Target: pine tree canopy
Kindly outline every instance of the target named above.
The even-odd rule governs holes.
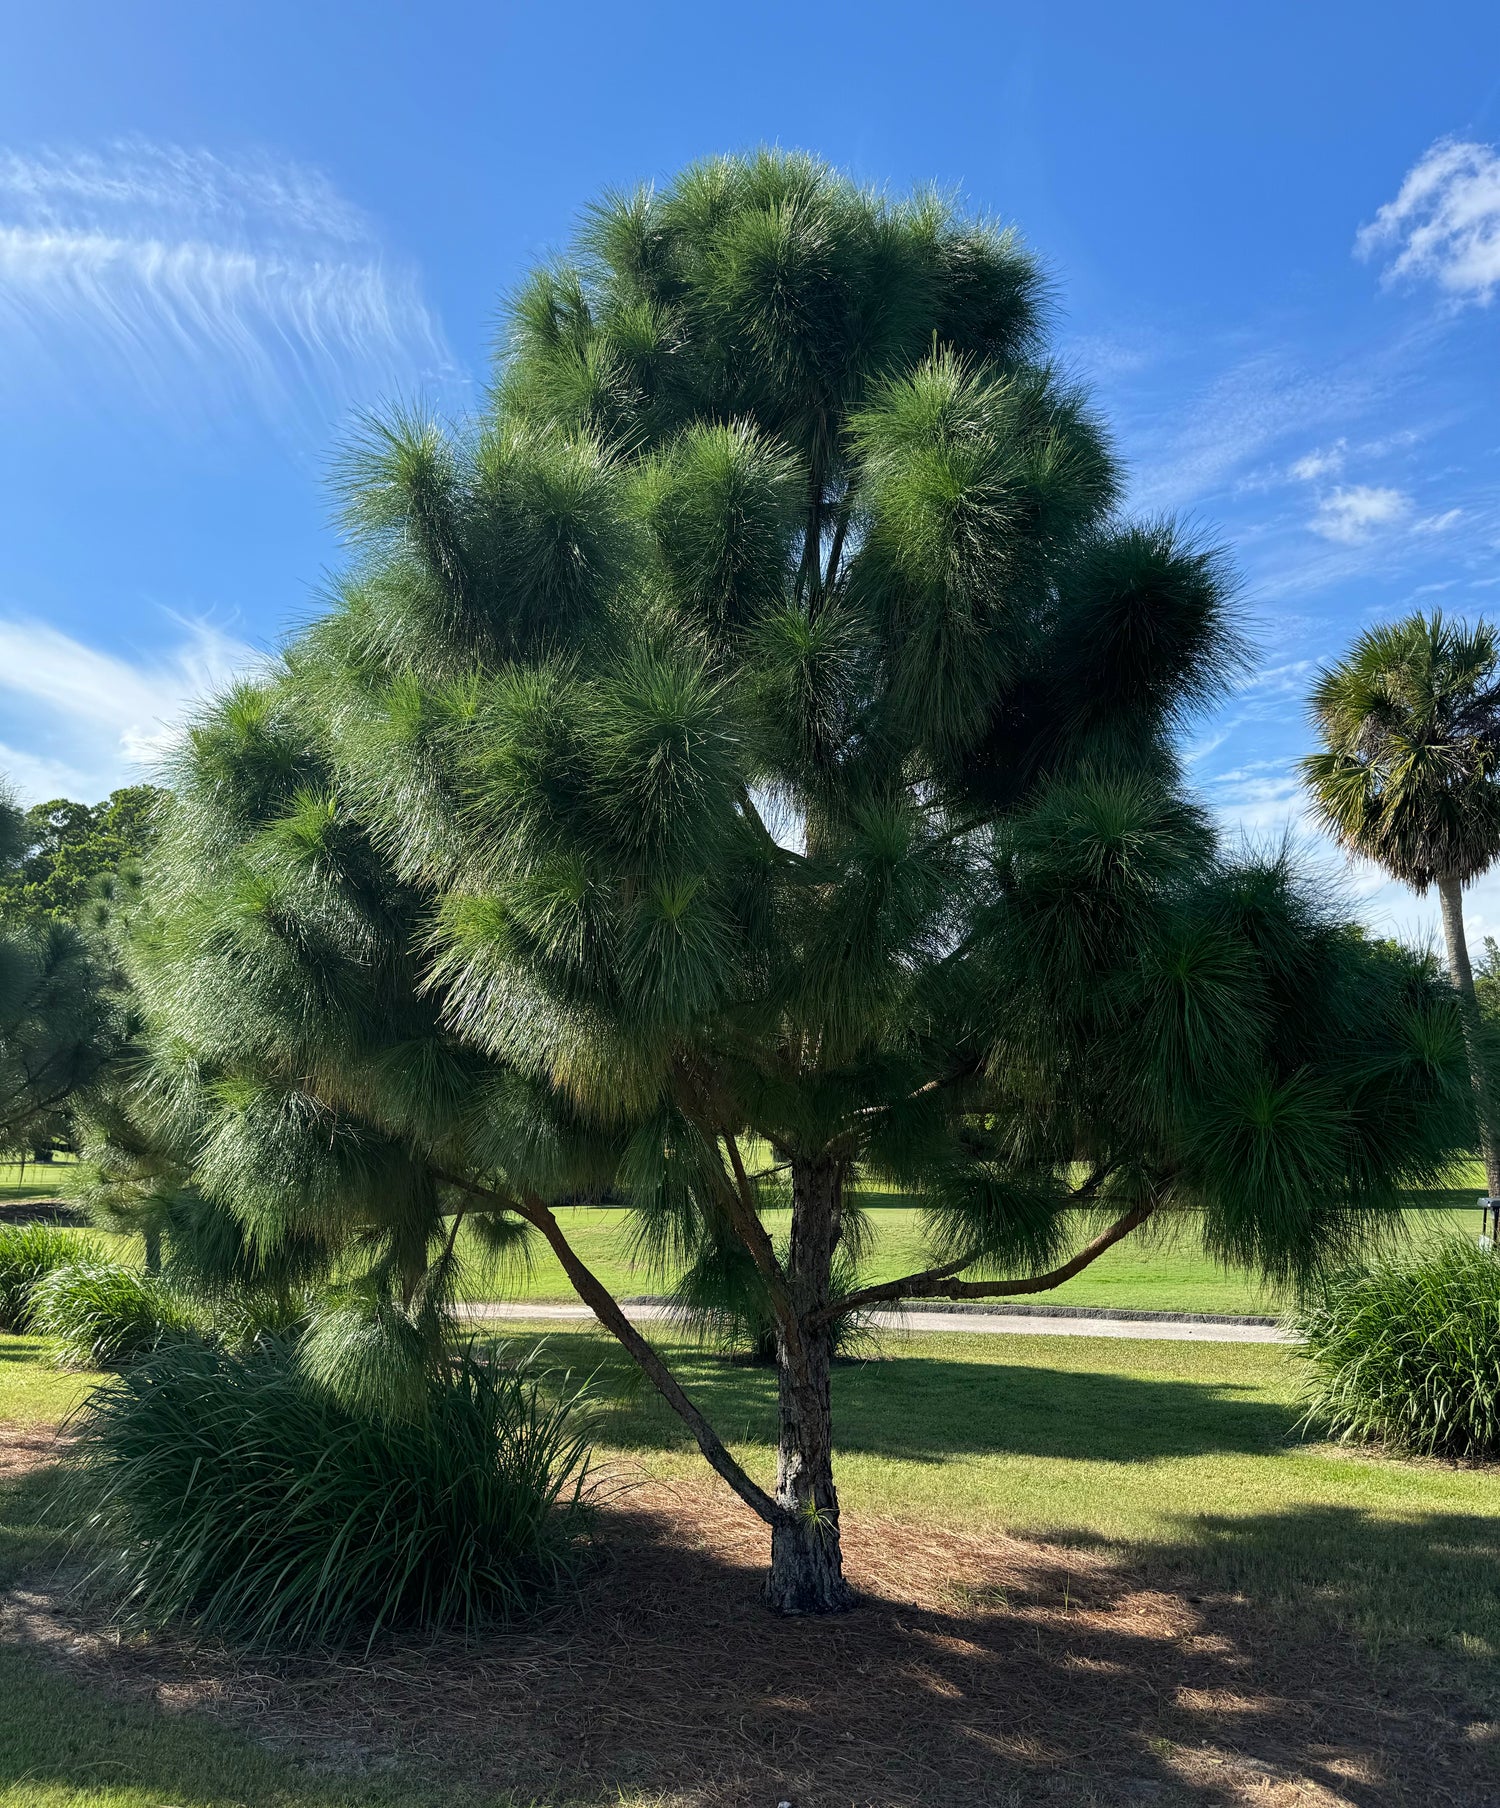
[[[1190,1212],[1208,1250],[1279,1279],[1306,1278],[1355,1249],[1474,1132],[1452,995],[1425,959],[1365,940],[1302,883],[1286,854],[1227,853],[1182,779],[1179,732],[1244,666],[1226,557],[1172,521],[1122,515],[1120,467],[1104,422],[1047,352],[1047,282],[1020,241],[931,193],[891,201],[802,156],[766,153],[693,165],[664,189],[602,198],[572,248],[512,295],[487,406],[456,426],[408,409],[372,419],[337,471],[350,555],[323,617],[289,644],[277,669],[206,710],[183,744],[133,962],[150,1031],[129,1108],[192,1169],[205,1201],[268,1250],[291,1238],[367,1264],[370,1293],[416,1321],[461,1290],[454,1228],[465,1213],[502,1249],[538,1234],[692,1427],[710,1460],[773,1529],[772,1601],[789,1610],[843,1605],[828,1428],[828,1352],[837,1318],[881,1300],[1030,1291],[1053,1284],[1156,1214]],[[751,1482],[570,1249],[553,1204],[608,1193],[630,1205],[640,1248],[662,1264],[740,1250],[776,1326],[783,1427],[775,1493]],[[857,1182],[903,1189],[926,1213],[932,1252],[923,1273],[862,1288]],[[760,1209],[791,1199],[790,1244],[774,1248]]]

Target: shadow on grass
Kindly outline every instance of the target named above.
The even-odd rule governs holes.
[[[15,1224],[46,1223],[69,1228],[86,1228],[90,1222],[85,1211],[47,1194],[34,1194],[29,1189],[0,1187],[0,1224]]]
[[[103,1647],[90,1656],[23,1622],[0,1660],[0,1799],[15,1787],[131,1804],[337,1804],[405,1800],[620,1804],[675,1799],[718,1804],[859,1802],[870,1807],[1152,1802],[1206,1808],[1232,1800],[1301,1801],[1285,1789],[1310,1783],[1354,1808],[1475,1808],[1494,1802],[1495,1727],[1484,1727],[1482,1643],[1492,1633],[1500,1559],[1494,1522],[1465,1515],[1378,1521],[1350,1508],[1210,1520],[1127,1557],[849,1520],[845,1542],[861,1608],[836,1620],[777,1620],[760,1605],[761,1528],[708,1488],[609,1509],[605,1526],[615,1559],[560,1616],[472,1647],[386,1647],[378,1659],[240,1668],[229,1654],[177,1645]],[[151,1697],[210,1700],[258,1731],[256,1745],[193,1713],[160,1714]]]
[[[1268,1454],[1287,1445],[1297,1412],[1249,1387],[1009,1363],[969,1362],[925,1355],[917,1360],[884,1360],[838,1367],[833,1381],[836,1442],[840,1452],[887,1455],[917,1462],[938,1462],[953,1456],[1002,1454],[1131,1463],[1209,1454]],[[543,1339],[545,1364],[595,1376],[594,1393],[603,1405],[603,1438],[646,1449],[690,1449],[687,1432],[627,1361],[586,1334],[560,1333]],[[769,1441],[776,1433],[776,1382],[770,1370],[742,1367],[709,1354],[677,1347],[667,1352],[672,1370],[723,1435],[745,1441]]]
[[[65,1544],[58,1526],[57,1489],[59,1473],[54,1463],[46,1459],[44,1435],[27,1441],[34,1446],[34,1454],[44,1459],[39,1466],[7,1478],[0,1486],[0,1590],[14,1586],[20,1578],[54,1566]]]
[[[205,1717],[165,1714],[143,1693],[115,1694],[84,1685],[30,1651],[0,1645],[0,1797],[20,1804],[88,1803],[93,1808],[145,1808],[191,1802],[214,1808],[354,1808],[364,1804],[415,1804],[438,1800],[413,1779],[332,1777],[280,1756]]]
[[[1376,1666],[1402,1648],[1444,1652],[1455,1674],[1465,1672],[1492,1713],[1500,1713],[1500,1518],[1467,1514],[1373,1515],[1354,1506],[1308,1505],[1255,1516],[1210,1515],[1183,1521],[1179,1542],[1154,1542],[1139,1551],[1139,1562],[1165,1586],[1204,1590],[1241,1599],[1276,1625],[1282,1639],[1334,1628],[1358,1642]],[[1101,1540],[1081,1533],[1068,1542],[1101,1549]]]

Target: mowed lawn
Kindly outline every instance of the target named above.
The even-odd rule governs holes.
[[[1194,1218],[1188,1214],[1149,1225],[1112,1249],[1080,1275],[1032,1303],[1236,1315],[1278,1313],[1290,1302],[1243,1270],[1221,1266],[1203,1253]],[[562,1207],[558,1214],[581,1257],[617,1296],[660,1294],[672,1278],[655,1272],[636,1252],[632,1213],[615,1208]],[[535,1238],[527,1269],[497,1271],[474,1236],[463,1230],[459,1247],[466,1264],[465,1293],[477,1301],[521,1300],[552,1303],[577,1300],[552,1251]],[[872,1245],[861,1270],[867,1281],[882,1281],[922,1268],[929,1259],[921,1212],[900,1194],[867,1192],[855,1195],[868,1214]],[[1476,1235],[1481,1223],[1475,1200],[1483,1188],[1482,1168],[1476,1163],[1454,1174],[1449,1187],[1412,1195],[1412,1208],[1404,1214],[1404,1234],[1418,1244],[1459,1230]],[[16,1164],[0,1164],[0,1205],[21,1198],[67,1198],[70,1161],[27,1165],[24,1188]],[[82,1234],[124,1260],[139,1260],[139,1240],[90,1231]],[[774,1238],[786,1236],[789,1213],[773,1210],[764,1215]]]
[[[1288,1302],[1244,1270],[1225,1268],[1204,1254],[1193,1216],[1181,1216],[1147,1226],[1107,1252],[1084,1272],[1033,1302],[1084,1307],[1230,1314],[1277,1314]],[[655,1274],[634,1247],[632,1214],[620,1209],[576,1207],[558,1213],[572,1242],[584,1260],[617,1296],[660,1293],[668,1278]],[[920,1212],[898,1194],[865,1194],[859,1199],[869,1215],[873,1246],[860,1271],[868,1281],[882,1281],[921,1269],[929,1259]],[[464,1239],[462,1246],[471,1266],[470,1295],[477,1299],[572,1300],[576,1296],[551,1251],[538,1241],[527,1274],[488,1274],[477,1242]],[[1477,1235],[1481,1217],[1474,1200],[1483,1189],[1482,1176],[1468,1184],[1414,1196],[1414,1206],[1404,1217],[1406,1234],[1418,1243],[1460,1230]],[[764,1215],[773,1238],[785,1238],[790,1213],[772,1210]]]
[[[1279,1346],[958,1334],[888,1338],[876,1355],[836,1370],[835,1405],[842,1496],[849,1513],[982,1537],[1011,1533],[1107,1553],[1184,1592],[1230,1595],[1274,1614],[1289,1631],[1359,1650],[1368,1663],[1436,1663],[1474,1702],[1492,1701],[1500,1641],[1500,1484],[1494,1471],[1395,1461],[1299,1439],[1297,1358]],[[0,1805],[11,1808],[159,1808],[190,1802],[212,1808],[333,1808],[337,1804],[454,1800],[418,1775],[313,1772],[214,1723],[97,1687],[36,1651],[0,1643]],[[541,1342],[541,1359],[558,1378],[591,1376],[597,1461],[610,1493],[644,1482],[704,1481],[705,1469],[681,1428],[601,1330],[537,1325],[509,1333],[512,1351]],[[774,1378],[667,1339],[672,1364],[754,1474],[771,1480]],[[16,1444],[42,1434],[97,1378],[57,1371],[40,1339],[0,1337],[0,1416]],[[45,1572],[45,1489],[25,1480],[0,1490],[0,1583]]]
[[[29,1160],[23,1164],[15,1161],[0,1161],[0,1204],[31,1199],[51,1199],[65,1195],[74,1163],[73,1157],[62,1156],[45,1163]]]

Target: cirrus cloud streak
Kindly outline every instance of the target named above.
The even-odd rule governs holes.
[[[31,388],[100,405],[113,394],[179,414],[247,404],[265,419],[324,424],[338,412],[390,390],[447,382],[453,365],[414,274],[386,259],[372,226],[317,173],[267,159],[227,160],[208,154],[131,142],[107,154],[0,154],[0,388]]]

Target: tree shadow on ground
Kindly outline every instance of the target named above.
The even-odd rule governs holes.
[[[1265,1454],[1286,1446],[1297,1419],[1294,1409],[1236,1385],[924,1356],[920,1361],[880,1361],[837,1369],[834,1381],[834,1418],[839,1452],[896,1456],[905,1461],[937,1463],[956,1455],[1018,1455],[1132,1463],[1208,1454]],[[775,1376],[768,1371],[738,1367],[713,1357],[675,1349],[670,1355],[672,1369],[707,1415],[726,1436],[767,1443],[776,1436]],[[602,1372],[597,1392],[612,1405],[603,1430],[606,1439],[639,1448],[672,1449],[691,1447],[681,1423],[633,1377],[616,1368]]]
[[[1242,1602],[1275,1625],[1282,1639],[1315,1638],[1332,1626],[1364,1651],[1375,1676],[1393,1666],[1396,1677],[1410,1675],[1414,1653],[1436,1654],[1437,1668],[1464,1686],[1483,1713],[1500,1717],[1500,1517],[1428,1513],[1402,1518],[1373,1515],[1354,1506],[1304,1505],[1268,1514],[1202,1516],[1183,1520],[1178,1542],[1157,1541],[1132,1553],[1134,1563],[1161,1587],[1190,1594],[1196,1590]],[[1065,1538],[1074,1548],[1107,1551],[1112,1547],[1093,1534],[1077,1533]]]
[[[0,1224],[24,1225],[40,1223],[69,1228],[87,1228],[91,1222],[85,1210],[48,1195],[34,1195],[18,1187],[0,1187]]]
[[[212,1711],[319,1769],[374,1775],[389,1761],[421,1794],[602,1804],[663,1799],[739,1808],[791,1799],[801,1808],[1067,1804],[1259,1804],[1266,1808],[1478,1808],[1495,1800],[1496,1731],[1463,1675],[1412,1663],[1405,1643],[1377,1652],[1350,1634],[1386,1575],[1435,1540],[1469,1581],[1477,1564],[1494,1584],[1494,1526],[1468,1518],[1395,1525],[1350,1512],[1217,1521],[1175,1546],[1130,1557],[849,1518],[848,1567],[864,1598],[856,1612],[833,1620],[776,1620],[759,1603],[762,1533],[736,1506],[706,1488],[675,1486],[607,1510],[608,1563],[545,1625],[494,1635],[477,1648],[385,1646],[370,1658],[253,1665],[194,1642],[115,1643],[62,1624],[33,1600],[11,1610],[9,1635],[33,1659],[25,1686],[67,1708],[64,1686],[90,1690],[90,1738],[67,1734],[24,1767],[30,1783],[87,1792],[110,1764],[126,1764],[149,1800],[256,1801],[255,1767],[188,1772],[178,1746],[185,1732],[203,1765],[198,1716],[151,1743],[139,1703],[152,1698]],[[1335,1548],[1345,1559],[1303,1567],[1317,1599],[1288,1617],[1277,1595],[1245,1584],[1272,1580],[1282,1552]],[[313,1780],[293,1796],[311,1803],[365,1799],[364,1790]],[[19,1780],[18,1761],[0,1753],[0,1789]]]

